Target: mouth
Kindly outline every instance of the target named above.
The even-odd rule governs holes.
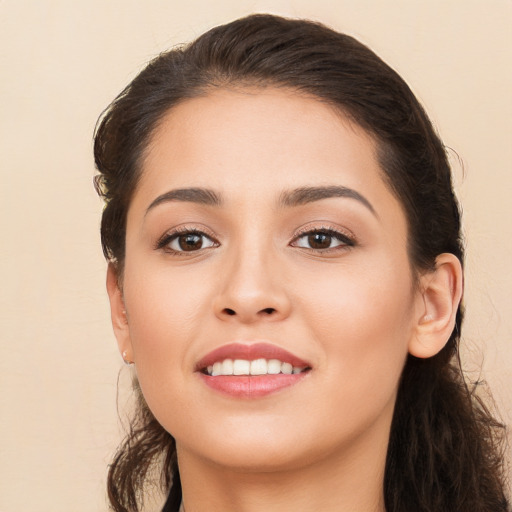
[[[294,366],[288,362],[284,362],[278,359],[268,359],[261,358],[253,360],[241,359],[229,359],[229,358],[222,361],[216,361],[213,365],[209,365],[205,368],[201,369],[202,373],[211,376],[228,376],[232,375],[239,376],[247,376],[276,375],[282,374],[286,375],[297,374],[304,372],[310,369],[308,366]]]
[[[219,348],[209,353],[196,364],[196,371],[207,386],[224,394],[239,398],[255,398],[265,396],[291,386],[298,382],[310,372],[312,368],[310,364],[287,351],[271,344],[263,343],[250,344],[234,343]]]

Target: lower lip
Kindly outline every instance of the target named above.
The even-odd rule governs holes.
[[[271,375],[249,376],[211,376],[201,373],[199,374],[205,384],[211,388],[223,394],[238,398],[260,398],[277,392],[294,385],[304,378],[308,371],[296,374],[283,374]]]

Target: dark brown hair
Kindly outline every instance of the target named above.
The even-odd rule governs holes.
[[[105,256],[116,265],[120,276],[123,268],[127,209],[139,179],[144,152],[149,139],[162,117],[174,106],[185,99],[208,94],[212,89],[226,86],[283,87],[313,96],[337,109],[368,132],[377,143],[379,161],[385,180],[404,208],[408,223],[408,249],[412,266],[417,272],[433,268],[438,254],[449,252],[463,260],[459,210],[452,188],[451,173],[445,149],[420,104],[401,77],[364,45],[353,38],[311,21],[286,19],[269,15],[253,15],[210,30],[189,45],[160,54],[117,97],[100,119],[95,136],[96,188],[106,202],[101,225],[101,238]],[[431,359],[418,359],[409,355],[402,375],[392,425],[385,472],[385,503],[388,512],[468,512],[506,512],[503,452],[503,425],[496,421],[465,380],[459,361],[458,344],[463,314],[459,306],[454,330],[444,349]],[[139,407],[130,431],[110,467],[108,486],[111,505],[116,512],[139,510],[147,473],[156,464],[161,474],[164,490],[171,490],[171,500],[176,511],[181,497],[174,439],[156,422],[139,391]]]

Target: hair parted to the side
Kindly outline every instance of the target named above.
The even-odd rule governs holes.
[[[164,115],[181,101],[203,95],[218,87],[280,87],[315,97],[341,112],[368,132],[375,140],[384,179],[403,206],[408,222],[408,248],[412,267],[418,272],[433,268],[437,255],[448,252],[463,260],[459,210],[452,188],[451,173],[445,149],[420,104],[402,78],[369,49],[350,36],[338,33],[318,23],[266,15],[253,15],[212,29],[189,45],[163,53],[154,59],[111,104],[100,119],[95,134],[96,188],[106,202],[101,225],[101,237],[105,256],[115,264],[121,281],[125,249],[126,216],[140,173],[145,150],[151,135]],[[393,419],[385,472],[385,502],[387,512],[506,512],[504,461],[504,426],[496,421],[465,379],[459,361],[458,344],[463,314],[460,306],[454,331],[444,349],[430,360],[408,357],[402,376]],[[110,467],[108,486],[111,505],[116,512],[139,511],[143,500],[145,476],[152,465],[160,464],[163,488],[170,491],[177,512],[181,496],[174,439],[156,422],[139,391],[139,410],[131,429]]]

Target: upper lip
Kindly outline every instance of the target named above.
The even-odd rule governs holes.
[[[270,343],[265,342],[249,343],[251,344],[235,342],[221,346],[213,350],[200,359],[196,365],[195,371],[200,371],[216,362],[223,361],[226,359],[242,359],[251,361],[258,359],[277,359],[283,362],[289,363],[295,367],[310,367],[309,363],[282,348]]]

